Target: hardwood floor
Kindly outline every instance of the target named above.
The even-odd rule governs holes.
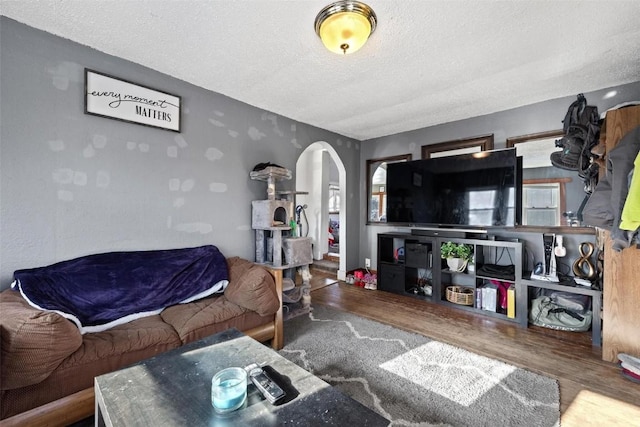
[[[562,426],[640,426],[640,385],[623,378],[617,365],[602,360],[602,348],[590,346],[590,333],[570,333],[535,327],[521,328],[512,323],[482,316],[412,298],[381,291],[373,291],[341,282],[313,290],[311,296],[312,305],[321,304],[379,321],[475,352],[558,380],[560,388]],[[313,280],[324,280],[330,273],[312,270]]]

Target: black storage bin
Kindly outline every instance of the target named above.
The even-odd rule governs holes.
[[[378,284],[377,282],[378,289],[391,292],[400,293],[405,293],[405,272],[403,266],[391,265],[380,265],[378,271]]]
[[[405,247],[406,251],[405,255],[407,260],[405,262],[408,267],[421,268],[426,268],[430,267],[428,262],[430,246],[425,244],[417,243],[411,243],[407,242]]]

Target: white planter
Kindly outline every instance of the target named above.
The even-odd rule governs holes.
[[[464,260],[460,258],[448,258],[446,259],[448,267],[453,271],[462,272],[464,271],[467,265],[467,261]]]

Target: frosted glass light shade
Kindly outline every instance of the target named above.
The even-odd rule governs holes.
[[[341,54],[352,53],[358,50],[364,45],[368,38],[371,30],[371,26],[368,20],[362,15],[352,12],[344,12],[328,17],[320,28],[320,36],[323,43],[327,49],[335,53]]]
[[[363,3],[355,1],[338,1],[326,7],[320,12],[316,18],[315,27],[316,31],[326,48],[331,51],[338,54],[346,54],[355,52],[361,48],[366,42],[371,33],[375,30],[376,22],[376,16],[372,9]]]

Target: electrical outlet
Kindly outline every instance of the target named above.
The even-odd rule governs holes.
[[[371,266],[371,262],[370,258],[365,258],[365,268],[370,268]]]

